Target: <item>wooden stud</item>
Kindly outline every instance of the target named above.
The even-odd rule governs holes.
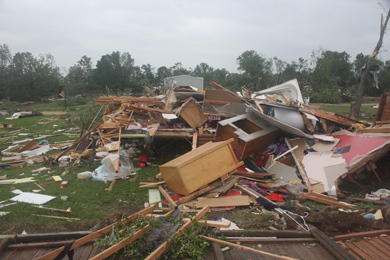
[[[274,254],[259,250],[254,249],[249,247],[238,245],[234,243],[232,243],[217,239],[208,237],[202,235],[200,236],[210,241],[219,243],[220,244],[224,244],[233,247],[243,250],[254,252],[256,253],[265,255],[281,259],[290,260],[298,260],[298,259]]]
[[[170,196],[165,190],[165,189],[160,186],[158,186],[158,188],[163,196],[168,200],[169,204],[171,209],[173,209],[177,208],[178,205],[173,200]]]

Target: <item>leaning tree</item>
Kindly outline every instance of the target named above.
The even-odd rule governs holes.
[[[366,78],[370,70],[371,65],[382,46],[384,34],[385,34],[386,29],[390,16],[390,8],[387,13],[387,15],[385,21],[383,19],[383,15],[382,13],[381,19],[380,32],[380,36],[376,46],[373,52],[364,67],[361,72],[360,81],[355,102],[352,102],[351,105],[349,117],[355,119],[358,115],[360,111],[360,107],[363,99],[363,97],[367,82]]]

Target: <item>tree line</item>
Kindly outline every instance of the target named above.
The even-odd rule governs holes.
[[[183,74],[192,76],[203,77],[205,87],[210,86],[210,82],[214,81],[234,91],[239,91],[243,85],[253,91],[258,91],[297,78],[304,96],[310,96],[312,102],[337,103],[344,101],[349,101],[355,96],[359,82],[361,73],[370,55],[358,54],[352,62],[349,53],[326,50],[321,48],[313,51],[308,59],[300,58],[296,61],[288,63],[275,57],[268,58],[254,50],[245,51],[236,59],[239,73],[230,72],[225,69],[214,68],[206,63],[201,63],[194,68],[185,68],[180,61],[170,67],[162,66],[157,69],[150,64],[136,66],[134,60],[128,52],[123,53],[116,51],[102,56],[94,65],[90,57],[85,55],[65,72],[61,73],[60,68],[56,65],[54,57],[48,53],[35,56],[28,52],[20,52],[12,54],[7,44],[2,44],[0,48],[0,99],[9,98],[13,101],[23,102],[28,101],[38,101],[45,98],[56,97],[63,89],[67,95],[91,93],[101,94],[106,93],[106,88],[116,91],[123,91],[128,94],[137,95],[141,94],[145,85],[151,88],[163,85],[164,78]],[[376,96],[388,91],[390,87],[390,61],[385,61],[375,58],[370,67],[370,72],[367,78],[367,87],[366,94]]]

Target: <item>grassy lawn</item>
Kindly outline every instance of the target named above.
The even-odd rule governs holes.
[[[361,115],[357,117],[357,120],[372,123],[374,123],[376,115],[378,108],[373,108],[373,106],[362,106],[360,110]],[[339,114],[340,115],[347,117],[349,116],[350,107],[348,106],[334,104],[330,105],[320,105],[319,109],[325,111]],[[362,116],[362,112],[363,113],[367,114],[364,116]]]
[[[74,163],[72,161],[67,167],[55,168],[45,171],[33,173],[32,170],[43,167],[50,167],[50,165],[38,164],[20,168],[1,168],[0,176],[4,176],[8,179],[34,177],[34,182],[18,184],[0,185],[0,201],[7,200],[17,195],[11,193],[11,187],[28,193],[39,189],[34,183],[41,184],[52,182],[52,176],[59,175],[64,181],[68,181],[69,185],[60,190],[60,183],[44,186],[45,190],[38,193],[57,197],[43,205],[47,207],[65,210],[70,207],[73,214],[53,212],[36,208],[31,204],[20,203],[2,208],[0,211],[11,212],[1,218],[0,233],[14,227],[16,232],[25,230],[29,233],[53,229],[70,231],[79,229],[86,230],[98,222],[105,216],[112,213],[121,212],[129,214],[140,210],[144,203],[148,201],[148,189],[138,189],[139,183],[155,176],[160,171],[155,167],[138,168],[136,181],[132,182],[127,179],[117,181],[112,191],[106,191],[111,182],[93,181],[89,179],[77,179],[77,172],[92,171],[102,164],[96,161],[88,168],[87,163],[75,164],[82,167],[75,169],[71,169]],[[42,135],[51,135],[63,125],[62,120],[45,124],[37,123],[51,116],[38,116],[6,121],[5,116],[0,118],[0,123],[14,124],[12,128],[0,128],[0,143],[13,134],[16,129],[24,129],[16,133],[12,140],[16,141],[28,138],[36,138]],[[58,142],[74,142],[79,136],[78,132],[65,131],[73,136],[60,134],[56,136],[43,138],[51,144]],[[80,218],[80,221],[71,221],[31,216],[31,214],[47,215]],[[2,151],[9,146],[8,142],[0,146]],[[70,170],[65,176],[60,176],[65,170]],[[62,150],[53,150],[48,153],[58,153]],[[60,199],[61,196],[68,196],[67,200]],[[9,204],[9,200],[3,204]],[[22,133],[28,135],[18,135]],[[37,143],[41,141],[36,139]],[[0,156],[1,159],[6,156]]]

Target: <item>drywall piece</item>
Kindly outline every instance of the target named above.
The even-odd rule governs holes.
[[[221,121],[218,124],[216,134],[216,138],[220,138],[222,140],[226,140],[233,138],[232,146],[236,149],[241,152],[243,158],[247,157],[256,152],[260,153],[266,150],[269,145],[275,142],[279,133],[279,129],[271,124],[260,118],[255,113],[248,113]]]
[[[57,197],[55,197],[47,195],[33,193],[25,192],[10,199],[11,201],[22,202],[33,204],[43,204]]]
[[[325,192],[330,192],[331,188],[334,184],[338,177],[348,172],[348,167],[344,159],[340,157],[336,158],[332,158],[333,152],[311,152],[303,157],[302,163],[305,169],[307,176],[312,179],[322,182]],[[325,170],[326,166],[328,168]],[[329,175],[328,177],[327,172]]]
[[[300,138],[295,138],[297,139],[289,139],[289,141],[292,147],[298,146],[298,148],[293,151],[293,152],[299,161],[300,160],[303,158],[304,154],[304,150],[308,149],[310,148],[304,139]]]
[[[348,171],[348,166],[346,163],[342,163],[344,164],[335,165],[324,167],[324,171],[326,175],[327,181],[330,188],[331,190],[333,185],[336,189],[336,193],[337,195],[338,185],[338,178],[344,174]]]
[[[157,189],[150,189],[148,190],[149,198],[149,205],[153,205],[158,202],[159,202],[158,205],[160,207],[162,207],[161,198],[161,194],[159,190]]]
[[[297,181],[301,182],[301,181],[296,174],[296,169],[287,165],[284,164],[276,161],[275,163],[270,166],[267,170],[268,173],[271,174],[275,174],[275,177],[279,178],[286,182],[293,181]]]
[[[208,119],[208,118],[202,111],[195,99],[191,98],[190,98],[185,102],[184,102],[180,108],[176,111],[176,115],[179,115],[194,129],[203,125]]]
[[[319,142],[314,144],[311,148],[312,148],[318,152],[330,151],[331,150],[337,145],[340,140],[341,139],[335,138],[333,143],[331,142],[319,141]]]
[[[164,119],[172,120],[178,118],[175,114],[169,114],[163,113],[162,115]]]
[[[32,157],[38,156],[46,153],[51,150],[50,145],[45,145],[41,147],[30,151],[27,151],[20,153],[24,156],[29,158]]]
[[[249,206],[251,201],[248,195],[238,195],[234,196],[227,196],[216,198],[212,198],[198,197],[197,200],[191,201],[184,204],[187,206],[193,206],[197,208],[203,208],[204,206],[217,207],[239,206]]]

